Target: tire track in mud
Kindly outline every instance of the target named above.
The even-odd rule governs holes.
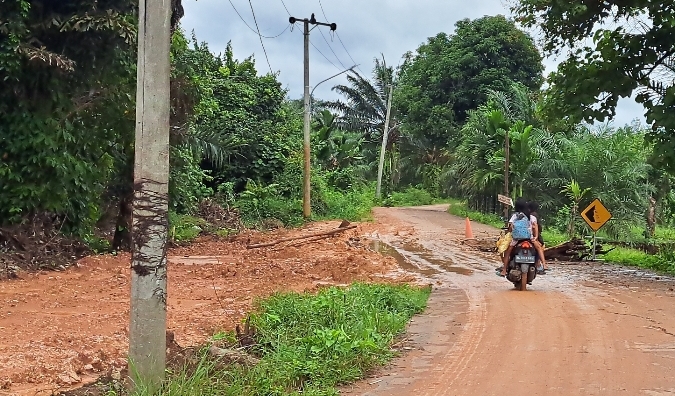
[[[480,293],[474,293],[468,292],[469,308],[467,319],[467,323],[464,327],[462,334],[454,347],[443,359],[446,363],[441,368],[441,375],[444,380],[442,389],[438,390],[434,390],[425,394],[430,395],[449,395],[452,390],[455,383],[463,374],[476,353],[484,335],[487,312],[487,307],[484,296]]]

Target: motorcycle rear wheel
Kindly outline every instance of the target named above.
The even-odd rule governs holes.
[[[528,275],[527,273],[523,273],[521,276],[520,289],[520,291],[526,291],[527,287],[527,283]]]

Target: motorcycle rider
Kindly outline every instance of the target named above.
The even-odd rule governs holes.
[[[514,212],[509,221],[508,231],[512,233],[513,237],[508,248],[504,254],[503,265],[501,272],[501,276],[506,276],[507,273],[508,263],[511,257],[511,252],[518,242],[522,240],[534,240],[535,230],[538,230],[537,225],[537,219],[530,214],[528,203],[524,198],[520,197],[514,202]]]
[[[538,212],[539,204],[535,201],[529,201],[528,204],[528,208],[531,216],[535,218],[536,222],[536,226],[533,227],[533,231],[537,231],[533,237],[533,241],[536,249],[538,253],[541,266],[542,267],[538,268],[539,274],[545,274],[548,268],[545,258],[544,251],[544,241],[541,233],[542,231],[542,226]]]

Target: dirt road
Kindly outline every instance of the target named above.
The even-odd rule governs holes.
[[[398,223],[414,226],[414,232],[403,235],[373,235],[395,248],[397,253],[381,243],[377,248],[406,262],[405,267],[438,286],[430,299],[428,311],[411,324],[408,348],[412,350],[373,378],[342,391],[343,394],[380,395],[665,395],[675,394],[675,280],[603,264],[581,265],[554,265],[548,275],[537,277],[527,292],[517,292],[509,282],[495,275],[496,260],[493,256],[470,250],[461,245],[464,229],[464,220],[445,214],[445,205],[420,208],[377,209],[376,218],[379,224]],[[495,233],[494,229],[473,223],[474,234]]]

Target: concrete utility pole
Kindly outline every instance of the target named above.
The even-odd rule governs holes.
[[[309,27],[310,24],[317,26],[326,26],[330,27],[331,31],[335,31],[337,26],[334,22],[330,24],[326,23],[317,22],[313,13],[309,19],[306,18],[301,20],[294,17],[289,17],[289,21],[292,25],[299,21],[303,22],[304,26],[304,118],[304,165],[303,210],[303,216],[308,219],[311,215],[311,186],[310,175],[311,171],[310,134],[310,109],[309,54],[309,37],[311,29]]]
[[[383,130],[382,145],[380,154],[380,158],[378,168],[378,172],[376,190],[376,198],[381,198],[381,189],[383,169],[385,157],[385,153],[386,149],[389,131],[389,126],[391,106],[392,102],[393,86],[393,81],[389,86],[389,92],[386,111],[385,124]]]
[[[133,227],[133,251],[131,271],[131,294],[129,342],[130,376],[136,388],[147,388],[152,392],[160,386],[164,378],[166,358],[167,259],[166,252],[168,221],[170,80],[170,24],[171,0],[140,0],[139,6],[135,153]]]

